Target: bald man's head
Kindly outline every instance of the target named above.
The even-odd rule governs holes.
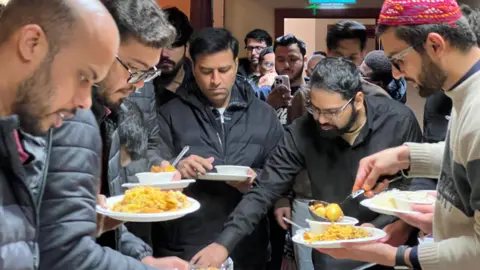
[[[310,77],[315,67],[321,60],[325,58],[323,55],[319,54],[313,54],[309,59],[307,63],[307,71],[306,69],[307,76],[309,76]]]
[[[0,67],[2,73],[8,80],[12,106],[8,112],[19,116],[21,126],[27,132],[37,135],[43,134],[52,126],[60,126],[64,118],[73,116],[76,109],[88,109],[91,105],[91,87],[106,76],[115,58],[120,43],[118,30],[112,17],[100,1],[96,0],[10,0],[0,17],[0,55],[2,62],[9,62],[7,67]]]

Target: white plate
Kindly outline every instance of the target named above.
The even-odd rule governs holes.
[[[248,171],[250,168],[246,166],[241,166],[223,165],[214,166],[218,174],[240,175],[244,175],[248,174]]]
[[[115,212],[108,209],[105,209],[98,205],[97,204],[96,209],[97,213],[113,218],[113,219],[130,222],[153,222],[166,221],[180,218],[186,215],[196,211],[200,208],[200,203],[192,198],[188,198],[189,202],[191,203],[190,207],[176,211],[159,213],[131,213]],[[107,206],[110,208],[116,203],[123,199],[124,195],[107,198]]]
[[[342,225],[355,225],[359,223],[359,222],[356,218],[347,216],[344,216],[342,220],[334,222],[335,224]],[[332,222],[328,221],[317,221],[307,218],[306,221],[308,225],[309,223],[311,227],[312,224],[326,224],[330,225]]]
[[[165,182],[158,183],[152,184],[132,183],[126,183],[122,184],[122,187],[131,188],[139,186],[149,186],[153,187],[160,188],[163,190],[182,189],[187,187],[191,184],[196,182],[195,180],[191,179],[184,179],[184,180]]]
[[[250,179],[252,177],[249,175],[233,175],[227,174],[211,173],[207,173],[204,175],[198,174],[197,177],[197,179],[202,180],[221,181],[246,181]]]
[[[141,172],[143,173],[138,173],[134,175],[139,179],[139,183],[146,184],[150,184],[164,182],[168,182],[172,181],[175,174],[175,172]]]
[[[381,214],[396,216],[397,213],[406,214],[415,214],[419,212],[411,211],[401,210],[393,208],[385,207],[380,206],[375,204],[372,198],[368,199],[362,200],[360,204],[368,208],[372,211]]]
[[[341,248],[341,245],[347,243],[364,243],[378,240],[386,236],[386,233],[382,230],[376,228],[366,227],[361,227],[370,232],[371,236],[366,238],[346,240],[329,241],[325,241],[309,242],[304,240],[303,235],[306,230],[298,230],[295,236],[292,237],[293,242],[307,246],[315,249],[322,248]]]

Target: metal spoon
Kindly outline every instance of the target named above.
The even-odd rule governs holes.
[[[308,203],[308,209],[310,214],[315,221],[326,222],[330,222],[327,219],[321,216],[320,216],[313,211],[310,207],[316,205],[321,204],[325,207],[326,207],[330,204],[324,201],[316,200],[310,200]]]
[[[354,199],[363,194],[366,192],[364,189],[361,189],[354,192],[347,196],[341,204],[342,204],[351,199]],[[393,183],[402,179],[405,177],[402,171],[402,175],[394,178],[388,181],[389,184]]]
[[[283,217],[283,220],[291,225],[292,225],[299,229],[304,230],[308,230],[308,229],[301,226],[297,224],[289,219],[285,217]]]
[[[176,167],[176,166],[179,162],[189,150],[189,146],[187,146],[189,145],[185,146],[179,154],[172,163],[172,166],[175,167]]]

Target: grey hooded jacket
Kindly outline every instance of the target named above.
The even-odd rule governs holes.
[[[0,117],[0,270],[29,270],[38,268],[39,258],[38,238],[39,214],[40,201],[44,192],[45,178],[45,170],[48,165],[48,153],[51,134],[44,138],[37,138],[21,132],[23,149],[31,155],[26,165],[21,163],[16,145],[14,132],[19,127],[18,116]]]
[[[96,198],[98,193],[101,164],[102,142],[99,129],[95,118],[91,111],[78,111],[75,117],[65,122],[62,127],[54,131],[48,175],[40,215],[40,234],[39,243],[41,255],[40,269],[51,270],[62,270],[66,269],[85,270],[96,269],[103,270],[140,269],[138,270],[150,269],[139,261],[135,256],[141,256],[135,244],[129,245],[129,241],[124,242],[122,253],[132,256],[125,256],[120,253],[109,248],[102,247],[96,243],[95,235],[96,231]],[[128,233],[123,226],[121,230]],[[22,261],[24,258],[15,261]]]

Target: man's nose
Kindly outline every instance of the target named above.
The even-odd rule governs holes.
[[[74,97],[73,103],[75,107],[76,108],[84,110],[90,109],[92,105],[92,94],[91,87],[90,87],[83,89],[79,89]]]

